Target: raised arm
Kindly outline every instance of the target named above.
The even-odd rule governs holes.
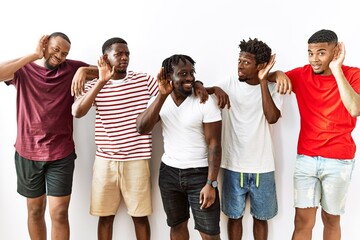
[[[203,124],[204,128],[205,141],[206,141],[208,148],[208,180],[217,180],[221,162],[221,133],[222,121],[216,121],[218,122],[206,123]],[[216,192],[214,188],[207,183],[203,188],[200,193],[200,200],[201,208],[206,208],[211,206],[215,202],[216,196]]]
[[[137,117],[136,125],[137,127],[137,131],[141,134],[145,134],[151,132],[156,123],[160,120],[160,118],[159,114],[162,107],[166,99],[173,89],[172,82],[168,79],[166,78],[164,68],[161,68],[161,69],[157,76],[157,81],[159,85],[159,93],[156,97],[153,103],[142,113]]]
[[[95,100],[96,96],[111,78],[114,74],[114,68],[111,68],[111,67],[106,61],[105,57],[103,55],[98,61],[98,66],[99,78],[98,80],[92,88],[86,93],[82,96],[78,97],[75,101],[72,106],[72,115],[77,118],[80,118],[86,115]]]
[[[267,77],[270,70],[273,66],[275,63],[275,54],[271,56],[271,57],[268,64],[265,65],[264,68],[259,71],[258,75],[260,83],[262,98],[262,102],[263,112],[265,116],[265,117],[269,124],[272,124],[277,122],[281,115],[280,111],[275,104],[271,95],[269,91]]]
[[[38,59],[41,59],[44,55],[44,49],[48,40],[48,35],[43,35],[40,39],[36,48],[35,52],[16,59],[11,60],[0,63],[0,81],[4,81],[13,79],[14,75],[15,72],[25,65]]]
[[[345,77],[342,70],[342,64],[345,58],[345,48],[344,43],[338,43],[338,50],[334,57],[334,59],[330,62],[329,66],[336,80],[340,94],[341,99],[345,107],[352,117],[356,117],[360,116],[360,96],[351,86]]]

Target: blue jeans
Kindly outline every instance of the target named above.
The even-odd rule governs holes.
[[[206,184],[208,173],[208,167],[196,168],[180,169],[169,166],[163,163],[161,163],[159,174],[159,185],[164,209],[167,216],[167,224],[170,226],[174,226],[188,220],[190,216],[189,212],[189,208],[191,208],[195,224],[195,229],[203,233],[210,235],[218,235],[220,232],[220,228],[219,224],[220,220],[220,206],[218,190],[216,188],[216,199],[213,205],[204,209],[200,209],[199,199],[201,190]]]
[[[318,207],[320,203],[323,209],[323,210],[332,215],[339,215],[344,213],[345,204],[348,188],[350,183],[355,161],[350,159],[344,160],[334,159],[319,157],[312,157],[304,155],[297,155],[294,177],[294,207],[299,208]]]
[[[223,169],[224,177],[223,175],[222,192],[222,210],[230,219],[239,219],[244,215],[247,195],[250,197],[250,212],[253,217],[260,220],[268,220],[272,218],[277,214],[278,210],[276,191],[274,172],[262,173],[258,175],[255,173],[241,173],[232,171],[227,169]]]

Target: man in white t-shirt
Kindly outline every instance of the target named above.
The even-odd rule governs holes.
[[[216,84],[224,90],[230,96],[231,108],[222,110],[223,125],[222,134],[222,166],[224,173],[222,187],[222,211],[229,217],[228,226],[228,232],[229,240],[242,238],[242,220],[245,210],[246,199],[249,195],[254,224],[253,233],[255,239],[267,239],[268,231],[267,221],[275,216],[278,210],[276,198],[274,152],[271,133],[271,125],[277,122],[281,115],[280,108],[281,102],[280,95],[276,89],[276,84],[267,81],[267,75],[275,62],[275,55],[271,56],[271,49],[263,42],[255,38],[240,42],[240,52],[238,64],[238,76]]]
[[[214,99],[210,97],[207,102],[201,103],[196,99],[192,89],[195,81],[194,72],[195,74],[194,61],[191,57],[184,55],[173,55],[163,61],[162,68],[157,77],[159,85],[159,94],[150,100],[148,108],[137,119],[137,128],[140,134],[150,133],[157,122],[161,121],[164,141],[164,151],[159,176],[159,185],[165,212],[167,216],[167,223],[171,227],[170,234],[172,239],[176,239],[180,236],[189,239],[189,234],[187,224],[190,216],[189,209],[191,207],[196,229],[200,232],[202,239],[220,239],[220,204],[217,186],[217,177],[221,160],[221,112]]]

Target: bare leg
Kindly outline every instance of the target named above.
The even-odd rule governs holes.
[[[151,231],[150,230],[150,225],[148,219],[148,217],[144,216],[146,217],[132,217],[134,223],[137,240],[150,240]]]
[[[200,234],[202,238],[202,240],[220,240],[220,236],[219,234],[217,235],[210,235],[200,232]]]
[[[340,240],[341,238],[340,215],[333,215],[326,213],[323,209],[321,213],[323,223],[324,225],[323,239],[328,240]]]
[[[46,196],[45,194],[41,196],[36,198],[27,198],[28,221],[28,228],[29,234],[31,239],[41,240],[45,240],[47,235],[45,219],[44,217],[46,206]]]
[[[170,230],[170,239],[173,240],[187,240],[189,239],[189,235],[188,226],[187,228],[188,221],[185,221],[175,226],[172,226]]]
[[[242,238],[243,231],[242,224],[242,217],[239,219],[233,219],[229,218],[228,221],[228,227],[227,225],[228,231],[228,236],[229,240],[241,240]]]
[[[52,228],[51,232],[52,240],[68,240],[70,237],[70,229],[68,217],[68,211],[70,200],[70,195],[66,196],[59,197],[49,196],[49,210],[52,224]]]
[[[112,216],[100,217],[99,216],[98,229],[98,240],[112,240],[113,228],[113,224],[115,216],[116,215],[110,215]]]
[[[254,221],[253,226],[253,230],[254,240],[267,240],[268,234],[268,224],[266,220],[261,220],[253,218]]]
[[[311,240],[312,236],[312,230],[315,224],[317,208],[296,208],[295,219],[295,228],[293,233],[292,240]]]

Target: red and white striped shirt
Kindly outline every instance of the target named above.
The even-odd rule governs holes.
[[[145,110],[150,97],[155,96],[158,92],[158,86],[156,79],[145,73],[136,73],[129,70],[127,75],[124,79],[116,80],[110,80],[102,89],[98,94],[93,105],[96,107],[95,141],[97,148],[96,155],[105,159],[124,161],[146,159],[150,159],[152,150],[152,139],[151,133],[147,134],[141,135],[136,131],[136,117]],[[85,88],[85,92],[92,88],[98,79],[95,79],[86,83]]]

